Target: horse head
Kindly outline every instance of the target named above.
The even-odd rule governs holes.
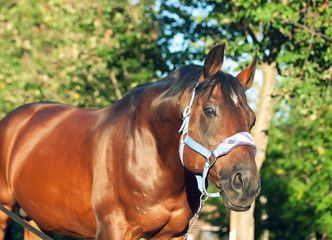
[[[208,54],[205,61],[202,74],[198,78],[195,88],[190,89],[183,95],[185,99],[181,101],[180,111],[183,112],[183,123],[180,130],[182,133],[180,144],[180,157],[185,168],[198,176],[198,186],[202,178],[200,190],[208,194],[205,184],[205,176],[209,178],[213,184],[217,186],[220,190],[220,194],[223,198],[225,206],[232,210],[239,211],[244,211],[249,209],[252,202],[258,195],[260,191],[260,176],[255,161],[256,146],[249,132],[255,123],[255,114],[247,103],[246,97],[244,92],[252,86],[257,60],[257,54],[253,59],[252,63],[235,77],[220,71],[223,61],[225,44],[221,44],[214,47]],[[225,149],[229,146],[229,150]]]

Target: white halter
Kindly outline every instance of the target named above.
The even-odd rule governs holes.
[[[183,114],[183,122],[180,128],[179,132],[182,132],[181,138],[181,142],[180,146],[179,151],[180,158],[183,165],[185,167],[183,159],[183,153],[185,144],[186,145],[206,158],[206,162],[204,166],[203,173],[198,174],[194,173],[197,180],[198,187],[202,194],[205,194],[209,197],[217,197],[221,196],[221,192],[213,193],[208,193],[205,184],[207,175],[210,168],[211,168],[218,158],[227,154],[236,147],[240,145],[247,145],[252,146],[255,150],[255,156],[257,149],[252,136],[247,132],[240,132],[230,137],[223,140],[217,148],[213,151],[209,150],[194,140],[188,135],[189,119],[192,105],[194,100],[196,88],[199,84],[198,82],[194,88],[190,102]],[[213,157],[212,161],[209,160]]]

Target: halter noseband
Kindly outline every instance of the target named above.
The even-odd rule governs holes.
[[[217,197],[221,196],[221,192],[213,193],[208,193],[205,184],[207,175],[209,170],[214,164],[218,158],[227,154],[236,147],[240,145],[247,145],[252,146],[255,150],[255,156],[257,151],[257,148],[254,142],[253,138],[250,133],[246,132],[241,132],[234,134],[234,135],[223,140],[215,150],[211,151],[209,150],[199,143],[198,143],[188,135],[188,131],[190,114],[192,105],[194,100],[196,88],[199,84],[198,82],[194,88],[189,105],[186,108],[183,113],[183,122],[180,128],[179,132],[182,132],[181,138],[181,142],[180,146],[179,151],[180,158],[183,165],[185,167],[183,159],[183,153],[185,144],[186,145],[198,153],[205,157],[206,161],[204,167],[203,172],[198,174],[194,173],[197,181],[198,187],[202,194],[205,194],[209,197]]]

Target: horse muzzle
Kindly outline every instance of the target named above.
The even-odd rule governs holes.
[[[260,175],[253,176],[249,170],[241,170],[234,173],[226,180],[221,180],[219,186],[223,200],[224,204],[228,209],[236,211],[246,211],[250,209],[252,203],[259,194],[261,190],[261,186]]]

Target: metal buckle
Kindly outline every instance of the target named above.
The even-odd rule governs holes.
[[[190,115],[191,111],[191,106],[187,106],[184,111],[183,114],[182,118],[183,120]]]
[[[206,160],[210,167],[212,167],[216,161],[217,159],[217,158],[213,153],[213,151],[211,155],[209,159],[208,157]],[[212,161],[209,160],[213,159],[212,160]]]

